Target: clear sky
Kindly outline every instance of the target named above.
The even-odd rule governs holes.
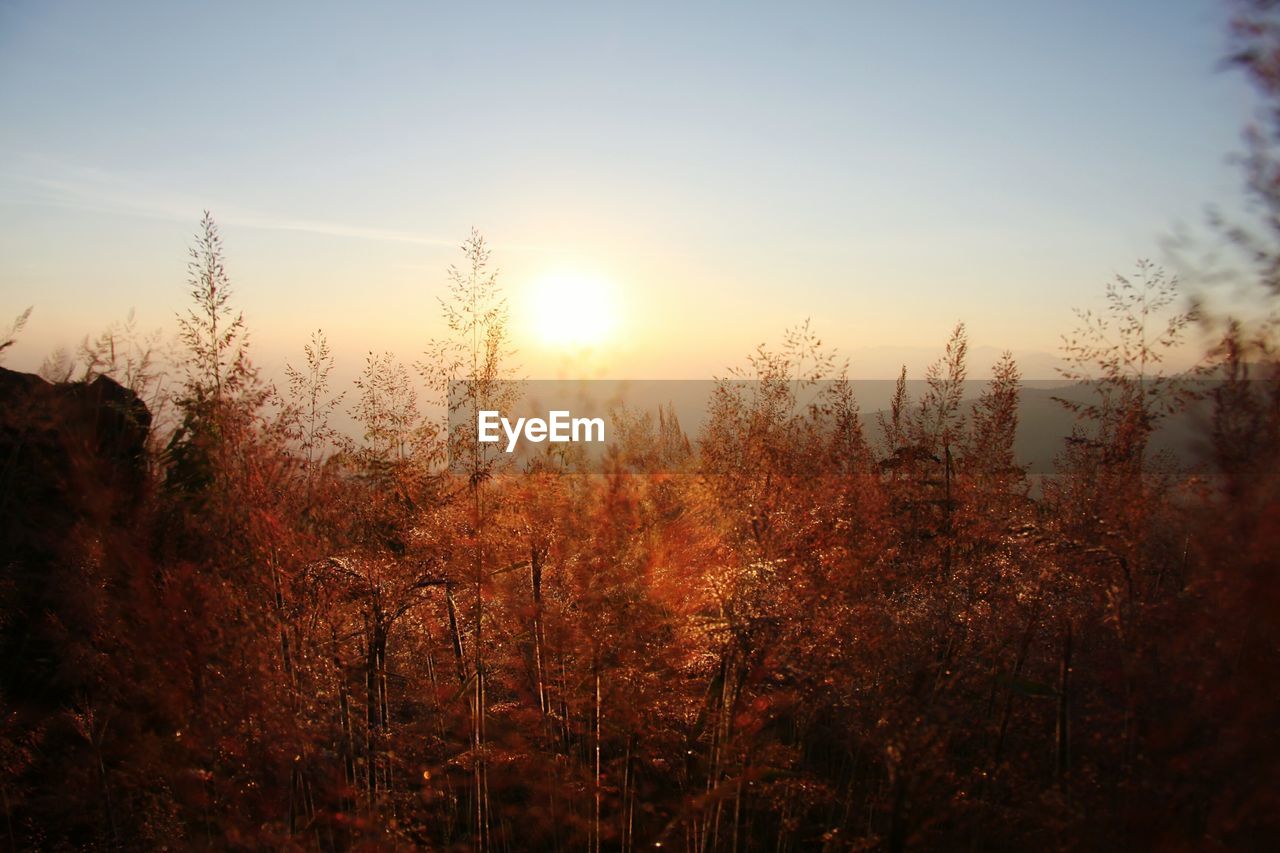
[[[823,338],[854,357],[854,373],[881,376],[903,348],[940,348],[955,321],[966,320],[974,345],[1051,352],[1072,323],[1071,307],[1097,304],[1104,282],[1142,256],[1161,260],[1160,242],[1178,223],[1201,224],[1206,203],[1231,204],[1242,179],[1228,160],[1250,111],[1250,94],[1239,74],[1221,70],[1227,13],[1215,0],[775,3],[70,3],[0,2],[0,324],[31,303],[35,314],[7,366],[33,369],[55,344],[71,344],[136,307],[142,325],[170,327],[185,298],[185,253],[204,207],[221,223],[232,281],[268,371],[300,351],[310,329],[324,327],[351,373],[366,349],[391,349],[410,361],[441,328],[436,303],[459,243],[474,224],[489,238],[509,296],[526,374],[563,375],[565,358],[530,329],[535,281],[568,274],[609,287],[618,316],[591,369],[634,378],[710,376],[808,315]]]

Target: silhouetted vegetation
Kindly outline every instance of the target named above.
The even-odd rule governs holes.
[[[334,359],[317,331],[281,397],[257,378],[225,275],[216,225],[206,216],[192,254],[192,311],[181,319],[184,379],[171,396],[176,420],[156,442],[140,393],[160,382],[147,348],[116,329],[82,348],[83,380],[58,385],[5,372],[4,827],[14,848],[201,846],[340,848],[364,846],[500,849],[631,849],[658,845],[701,850],[951,847],[994,848],[1255,844],[1275,830],[1275,698],[1277,606],[1273,569],[1280,384],[1229,335],[1218,352],[1209,434],[1218,476],[1192,479],[1144,452],[1155,421],[1184,399],[1176,379],[1157,369],[1188,317],[1177,313],[1169,281],[1147,264],[1108,290],[1108,312],[1066,340],[1074,378],[1096,378],[1055,476],[1036,498],[1013,452],[1021,377],[1006,354],[978,401],[963,400],[968,337],[959,325],[913,401],[904,381],[871,435],[836,356],[803,325],[777,351],[762,347],[718,387],[701,437],[684,436],[673,409],[619,416],[623,434],[602,472],[549,463],[518,472],[502,468],[468,433],[439,426],[419,409],[415,382],[392,354],[370,354],[351,410],[364,436],[347,439],[329,421],[345,398],[328,385]],[[482,239],[472,234],[445,308],[453,339],[435,343],[418,368],[438,391],[464,380],[460,406],[491,406],[506,390],[505,308]]]

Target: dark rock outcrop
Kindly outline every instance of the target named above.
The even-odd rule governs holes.
[[[94,631],[92,585],[102,581],[88,576],[89,567],[108,542],[131,535],[147,482],[147,438],[152,416],[138,396],[106,376],[89,383],[50,384],[37,376],[0,369],[0,674],[0,688],[9,704],[34,710],[64,703],[78,687],[78,677],[67,670],[65,648],[76,636]]]

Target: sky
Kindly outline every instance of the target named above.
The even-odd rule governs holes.
[[[864,377],[891,375],[897,363],[940,351],[954,323],[964,321],[980,358],[1011,347],[1031,374],[1043,373],[1078,307],[1097,306],[1106,282],[1144,257],[1161,262],[1163,241],[1180,226],[1202,227],[1207,205],[1235,205],[1243,179],[1231,161],[1253,106],[1241,75],[1222,69],[1227,11],[1215,0],[1106,2],[582,3],[84,3],[4,1],[0,19],[0,323],[32,304],[33,316],[5,366],[33,370],[48,353],[136,310],[140,326],[171,329],[187,298],[186,251],[206,207],[220,224],[236,302],[246,313],[256,359],[270,375],[299,358],[310,331],[323,327],[339,357],[339,375],[354,376],[367,350],[391,350],[408,363],[443,329],[437,298],[472,226],[487,237],[510,305],[520,368],[529,377],[709,378],[804,319]],[[545,339],[547,284],[566,280],[607,293],[607,327],[588,345]]]

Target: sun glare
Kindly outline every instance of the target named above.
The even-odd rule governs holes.
[[[617,305],[616,294],[611,284],[600,278],[574,273],[557,272],[546,275],[532,282],[530,290],[530,305],[533,330],[544,345],[563,349],[590,348],[607,342],[617,326]]]

